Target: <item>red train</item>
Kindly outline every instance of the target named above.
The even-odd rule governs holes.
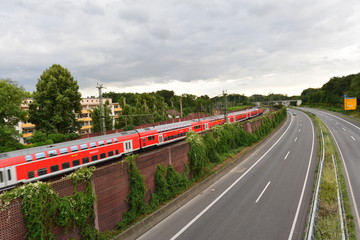
[[[9,188],[19,183],[23,183],[30,182],[71,171],[77,168],[105,161],[152,146],[157,146],[165,144],[185,138],[187,131],[203,132],[217,125],[225,123],[224,115],[216,116],[193,120],[128,131],[114,134],[104,135],[97,137],[38,147],[3,153],[0,154],[0,189],[4,189]],[[226,120],[230,123],[247,120],[263,113],[261,109],[254,108],[237,112],[229,113]]]

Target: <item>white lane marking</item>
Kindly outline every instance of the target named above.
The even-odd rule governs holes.
[[[300,132],[302,130],[300,129],[297,131]]]
[[[270,181],[269,181],[261,193],[258,197],[255,202],[256,203],[259,201],[263,194],[266,190],[270,184],[272,182]]]
[[[294,141],[295,143],[297,141],[298,137],[296,137]]]
[[[313,155],[315,138],[314,129],[313,123],[312,122],[310,118],[306,115],[305,115],[309,120],[311,124],[312,128],[312,132],[313,136],[312,143],[311,151],[309,159],[309,162],[305,178],[304,183],[299,201],[294,219],[291,230],[289,235],[288,240],[291,240],[293,236],[295,228],[299,214],[301,205],[303,199],[306,186],[308,179],[310,169]]]
[[[324,123],[327,127],[332,135],[335,142],[340,153],[340,154],[345,171],[348,183],[350,184],[348,184],[350,191],[351,196],[353,203],[353,207],[355,211],[356,219],[359,228],[360,224],[360,218],[358,210],[356,201],[354,196],[354,192],[353,191],[352,186],[347,168],[346,163],[341,150],[337,141],[335,137],[335,136],[331,130],[327,125],[325,122]],[[352,124],[354,126],[358,128],[358,127]],[[344,121],[346,122],[345,119]],[[349,124],[351,124],[350,122]]]
[[[300,124],[300,128],[302,126],[301,122]]]
[[[352,135],[351,137],[355,142],[356,140]]]
[[[332,115],[328,113],[324,113],[330,115],[331,115],[331,116],[343,121],[347,123],[360,130],[360,127],[357,126],[353,124],[352,123],[345,120],[335,115]]]
[[[284,136],[287,132],[292,124],[293,118],[290,118],[290,122],[291,121],[289,125],[285,131],[275,143],[258,159],[251,167],[232,184],[223,192],[212,202],[195,217],[186,225],[173,236],[170,240],[174,240],[178,237],[185,231],[196,221],[204,214],[217,202],[229,191],[248,173],[268,154],[275,146]]]
[[[288,151],[288,152],[284,158],[285,161],[290,153],[290,151]]]
[[[341,128],[345,131],[347,130],[345,128]]]

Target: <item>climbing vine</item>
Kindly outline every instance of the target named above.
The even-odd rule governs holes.
[[[128,197],[129,211],[124,213],[121,221],[117,225],[117,229],[121,230],[125,228],[129,225],[133,223],[138,217],[145,213],[146,209],[145,199],[146,189],[145,184],[144,177],[140,174],[135,161],[138,155],[130,155],[124,159],[129,162],[130,186],[130,191]]]
[[[93,205],[95,198],[90,181],[94,167],[82,168],[68,176],[73,182],[74,186],[74,194],[70,196],[61,197],[53,189],[50,183],[38,182],[27,184],[4,193],[0,195],[0,208],[3,209],[10,204],[11,200],[22,199],[22,210],[27,229],[27,239],[31,240],[48,239],[56,239],[52,231],[56,226],[73,227],[78,228],[82,239],[98,239],[98,232],[93,228],[94,216],[94,212]],[[82,192],[75,191],[78,183],[85,182],[85,190]]]

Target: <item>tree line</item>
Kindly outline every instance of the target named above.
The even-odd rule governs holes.
[[[338,77],[333,77],[326,83],[320,88],[309,88],[304,90],[301,94],[301,99],[304,104],[311,105],[322,105],[326,106],[328,105],[342,107],[343,103],[344,95],[346,95],[349,97],[356,97],[360,100],[360,73],[356,74],[351,74],[346,76]]]
[[[0,79],[0,99],[2,103],[0,107],[0,152],[15,150],[26,147],[18,141],[23,133],[15,130],[20,121],[35,124],[36,130],[29,141],[35,146],[56,143],[77,138],[81,128],[81,122],[77,120],[81,113],[81,96],[78,83],[67,69],[58,64],[54,64],[41,74],[36,85],[36,89],[33,93],[28,92],[11,79]],[[225,95],[216,96],[211,98],[207,95],[198,96],[190,94],[175,95],[174,91],[162,90],[156,92],[144,93],[120,93],[112,92],[104,93],[102,97],[111,98],[113,102],[119,103],[122,110],[114,122],[109,102],[105,103],[104,110],[106,130],[117,129],[131,130],[138,125],[162,121],[170,119],[168,110],[173,110],[170,117],[175,117],[176,113],[186,116],[191,113],[198,112],[213,114],[215,109],[217,113],[224,111],[225,105],[232,109],[250,105],[254,102],[274,100],[289,99],[287,95],[273,94],[266,96],[257,94],[249,97],[241,94],[230,94],[226,96],[227,103],[225,104]],[[99,132],[101,123],[100,108],[99,106],[91,110],[92,123],[94,132]],[[32,98],[32,102],[28,104],[29,108],[26,112],[20,107],[25,98]]]

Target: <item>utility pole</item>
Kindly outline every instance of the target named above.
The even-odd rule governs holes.
[[[183,113],[182,102],[182,97],[180,97],[180,117],[183,117]]]
[[[97,83],[97,87],[99,91],[100,110],[100,123],[101,135],[105,135],[106,133],[105,119],[104,112],[103,102],[102,95],[102,91],[103,85]]]
[[[224,115],[224,119],[226,123],[228,122],[228,118],[227,117],[228,114],[227,107],[228,109],[227,104],[228,106],[227,101],[227,91],[225,90],[223,90],[224,102],[225,108]]]

